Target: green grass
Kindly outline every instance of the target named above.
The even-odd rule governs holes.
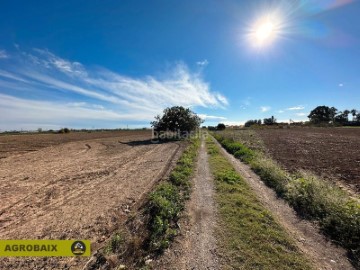
[[[125,243],[126,243],[124,235],[120,232],[117,232],[113,234],[110,240],[107,244],[104,250],[104,253],[107,254],[116,253],[120,253],[121,249],[124,249]]]
[[[247,163],[261,178],[267,185],[275,190],[278,195],[286,200],[299,214],[308,219],[317,221],[322,231],[337,243],[348,249],[353,259],[354,266],[359,266],[360,252],[360,206],[359,199],[352,198],[350,195],[333,184],[317,177],[311,173],[305,172],[301,172],[290,174],[285,171],[274,161],[259,151],[251,150],[241,143],[225,136],[218,134],[213,135],[223,146],[229,153],[235,155],[240,148],[244,149],[251,154],[247,154],[247,158],[237,155],[237,158]]]
[[[185,202],[190,197],[191,185],[191,178],[194,169],[194,165],[200,144],[198,139],[193,139],[178,161],[176,166],[166,182],[160,184],[149,196],[148,211],[150,215],[149,226],[149,249],[151,252],[160,253],[164,251],[169,245],[178,232],[176,224],[180,216],[181,212],[184,208]]]
[[[221,269],[313,269],[281,226],[275,221],[270,212],[265,209],[258,200],[253,192],[240,175],[236,172],[232,166],[219,152],[218,148],[210,138],[207,138],[207,145],[210,167],[215,179],[216,194],[215,198],[219,208],[219,225],[217,230],[218,246],[218,250],[226,265]],[[238,151],[234,144],[231,148]]]

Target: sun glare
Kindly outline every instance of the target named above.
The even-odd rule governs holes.
[[[262,24],[256,29],[255,35],[257,40],[262,43],[263,42],[271,38],[275,33],[274,29],[274,25],[273,23],[269,21]]]
[[[255,46],[259,47],[263,47],[271,44],[274,40],[279,35],[280,31],[280,25],[279,20],[274,18],[271,16],[267,16],[262,18],[255,23],[251,29],[250,34],[250,42]]]

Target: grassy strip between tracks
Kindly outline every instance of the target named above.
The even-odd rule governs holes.
[[[217,230],[218,244],[218,250],[225,266],[221,269],[312,269],[309,263],[297,248],[292,239],[290,239],[285,230],[275,221],[270,212],[265,209],[258,200],[256,196],[248,185],[220,152],[218,147],[210,137],[206,140],[209,156],[209,161],[211,169],[215,179],[216,194],[215,198],[219,208],[219,226]]]
[[[323,232],[337,243],[347,248],[355,266],[360,266],[360,205],[359,201],[351,197],[345,192],[331,183],[306,172],[301,172],[294,174],[290,174],[285,171],[274,161],[258,151],[251,150],[239,142],[235,141],[231,138],[227,138],[219,134],[213,134],[217,141],[230,153],[250,166],[254,172],[258,174],[267,185],[275,190],[278,195],[288,201],[289,203],[299,214],[308,219],[318,221],[320,227]]]
[[[148,208],[150,214],[149,227],[150,234],[149,241],[149,249],[153,252],[160,253],[169,246],[170,242],[178,232],[176,224],[182,211],[185,206],[185,201],[190,198],[191,178],[193,174],[194,166],[200,144],[199,139],[193,139],[178,161],[176,166],[170,175],[168,181],[162,183],[150,194]]]

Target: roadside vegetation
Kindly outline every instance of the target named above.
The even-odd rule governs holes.
[[[193,139],[178,161],[177,165],[171,173],[168,180],[157,187],[149,196],[148,210],[150,214],[149,227],[150,234],[149,239],[149,249],[153,252],[160,253],[169,246],[169,244],[173,238],[177,235],[178,231],[177,222],[185,206],[185,202],[189,197],[191,185],[191,177],[193,173],[195,160],[196,158],[199,146],[199,139]]]
[[[210,137],[206,140],[209,157],[210,167],[215,179],[216,194],[215,198],[218,205],[219,217],[220,215],[218,230],[217,228],[218,247],[221,257],[225,264],[223,269],[313,269],[293,242],[288,236],[286,232],[274,219],[271,213],[262,206],[249,186],[220,152],[218,147]],[[250,152],[244,151],[243,153],[247,158]]]
[[[284,170],[274,161],[261,151],[251,149],[247,146],[231,137],[231,133],[218,133],[213,135],[217,140],[226,150],[237,158],[246,163],[251,167],[253,171],[259,175],[264,183],[275,190],[278,195],[284,199],[303,217],[312,220],[317,221],[322,231],[336,243],[341,245],[347,249],[354,264],[359,268],[360,248],[360,206],[359,199],[351,197],[348,193],[342,190],[335,185],[316,176],[310,173],[302,171],[290,174]]]

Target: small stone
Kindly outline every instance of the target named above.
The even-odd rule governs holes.
[[[150,263],[154,260],[151,259],[149,259],[145,261],[146,266],[147,265],[152,264]]]

